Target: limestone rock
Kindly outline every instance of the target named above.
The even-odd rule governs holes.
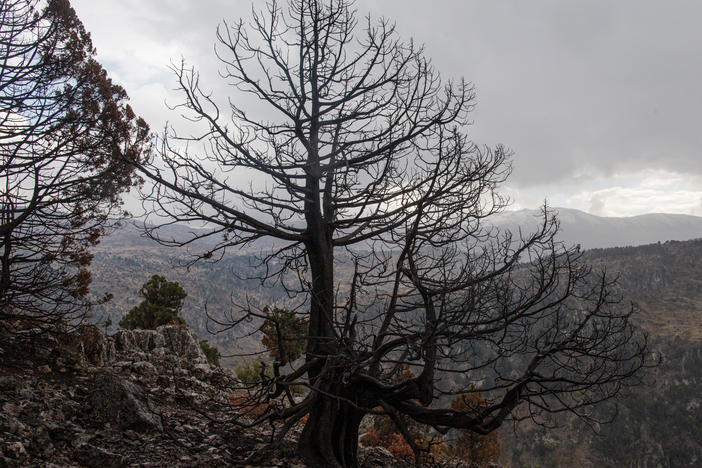
[[[4,336],[0,328],[0,341],[5,352],[0,360],[0,467],[96,467],[103,468],[127,466],[180,468],[245,465],[253,451],[260,452],[260,466],[301,463],[294,457],[294,443],[288,439],[279,453],[265,448],[265,443],[272,438],[271,427],[242,428],[239,421],[222,417],[238,384],[235,374],[231,369],[210,367],[200,349],[198,340],[192,332],[181,327],[162,327],[156,330],[120,331],[114,336],[105,336],[100,327],[86,326],[70,332],[58,334],[58,341],[49,336],[32,341]],[[50,373],[44,374],[39,371],[40,366],[47,366]],[[65,367],[65,372],[55,372]]]
[[[149,352],[156,348],[164,347],[165,343],[163,335],[156,330],[134,329],[136,330],[120,330],[115,333],[114,338],[117,349],[123,353],[135,352],[136,351]]]
[[[89,363],[96,366],[102,366],[115,359],[116,353],[114,342],[110,339],[95,325],[82,325],[76,332],[76,337],[82,354],[85,360]]]
[[[133,330],[120,330],[114,336],[114,340],[117,350],[124,354],[146,353],[145,359],[168,355],[175,355],[193,364],[207,364],[207,360],[200,347],[197,339],[193,332],[185,327],[174,325],[163,325],[154,330],[137,329]]]
[[[166,342],[166,347],[171,350],[174,354],[178,355],[194,364],[207,364],[207,360],[200,347],[198,340],[192,331],[186,328],[177,326],[162,326],[157,328],[158,332],[163,334]]]
[[[157,371],[156,367],[148,361],[139,361],[131,364],[130,369],[134,372],[138,374],[147,376],[152,375],[156,375]]]

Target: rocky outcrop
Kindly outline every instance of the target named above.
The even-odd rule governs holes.
[[[28,340],[18,336],[0,336],[0,467],[49,466],[125,467],[130,466],[171,466],[175,467],[235,465],[264,439],[264,435],[254,432],[236,436],[242,430],[226,422],[215,423],[206,416],[208,405],[228,402],[228,390],[235,378],[230,370],[210,367],[201,351],[196,337],[188,328],[177,326],[166,326],[153,330],[122,331],[108,337],[96,326],[82,326],[71,334],[39,336]]]
[[[175,355],[192,364],[207,364],[207,360],[200,347],[197,338],[191,330],[183,326],[171,325],[163,325],[154,330],[120,330],[112,337],[116,348],[121,354],[134,355],[142,353],[146,359],[162,357],[169,355]]]
[[[304,464],[296,456],[295,443],[287,438],[273,451],[270,446],[273,435],[271,426],[241,427],[242,419],[235,423],[227,412],[237,382],[231,370],[209,367],[193,332],[181,326],[166,326],[153,330],[122,331],[107,337],[96,326],[84,326],[72,334],[55,337],[48,335],[28,341],[0,335],[0,467],[176,467],[255,466],[302,468]],[[360,447],[359,456],[365,468],[402,467],[407,463],[396,461],[388,451],[377,447]],[[294,438],[302,428],[298,425],[289,434]]]
[[[93,325],[82,325],[72,337],[77,340],[77,350],[79,354],[79,358],[83,358],[87,364],[98,366],[102,366],[116,358],[116,352],[113,340],[107,338],[100,329]]]

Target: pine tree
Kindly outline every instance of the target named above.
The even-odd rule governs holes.
[[[271,357],[283,364],[294,361],[301,356],[304,351],[306,343],[305,337],[307,332],[308,324],[307,320],[297,315],[293,312],[275,307],[272,310],[267,307],[263,310],[268,315],[260,329],[263,334],[262,342],[269,351]]]
[[[171,282],[158,275],[154,275],[141,287],[140,294],[145,298],[139,305],[134,307],[119,322],[120,327],[128,329],[140,328],[145,329],[153,329],[161,325],[174,324],[186,324],[185,320],[179,316],[185,298],[187,294],[177,282]]]
[[[76,325],[86,316],[88,308],[97,301],[89,297],[91,251],[114,219],[122,213],[121,195],[141,181],[128,161],[139,160],[149,151],[150,138],[148,125],[131,110],[125,90],[113,83],[95,57],[96,51],[87,32],[67,0],[3,0],[0,4],[0,130],[0,328],[10,328],[21,321],[36,329],[51,329],[55,324]]]

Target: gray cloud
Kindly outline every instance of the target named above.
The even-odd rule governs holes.
[[[396,0],[377,2],[366,0],[360,6],[394,18],[404,35],[411,35],[427,45],[427,52],[446,76],[464,76],[475,84],[478,98],[474,134],[480,141],[505,143],[516,151],[514,183],[525,186],[558,180],[573,180],[584,172],[590,175],[609,175],[616,171],[658,168],[674,171],[702,173],[702,139],[697,116],[702,105],[702,31],[699,26],[702,15],[702,2],[612,1],[452,2],[411,2]]]
[[[677,0],[666,2],[643,0],[595,1],[549,0],[494,2],[481,1],[357,0],[359,12],[392,18],[402,36],[426,45],[426,52],[446,79],[464,77],[476,86],[477,100],[472,135],[477,142],[491,144],[504,143],[515,151],[514,171],[510,184],[517,189],[567,192],[568,188],[587,186],[592,180],[655,169],[702,177],[702,131],[698,130],[702,96],[702,27],[702,2]],[[250,17],[250,1],[132,0],[72,0],[78,12],[95,38],[102,61],[124,81],[131,96],[137,96],[157,121],[168,118],[162,102],[175,84],[165,65],[183,56],[203,70],[203,81],[225,97],[231,93],[216,75],[217,65],[212,53],[215,26],[222,21]]]

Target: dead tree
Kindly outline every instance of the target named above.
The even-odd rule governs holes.
[[[468,140],[469,113],[474,105],[473,88],[463,80],[444,82],[418,45],[398,39],[391,22],[358,18],[347,0],[292,0],[283,6],[273,1],[247,23],[224,24],[218,29],[216,54],[223,64],[222,77],[236,92],[223,101],[202,87],[199,74],[183,65],[175,70],[184,95],[183,112],[205,130],[189,138],[166,132],[158,159],[138,169],[155,183],[146,198],[152,201],[157,220],[204,223],[212,229],[194,237],[211,239],[214,246],[195,258],[215,260],[229,249],[247,246],[265,237],[277,240],[269,255],[262,257],[263,280],[280,281],[299,302],[297,311],[309,321],[304,360],[288,363],[282,350],[271,374],[261,370],[261,387],[256,394],[269,404],[254,420],[283,420],[280,437],[304,416],[309,416],[299,441],[299,450],[313,466],[356,466],[359,423],[371,411],[406,416],[439,429],[465,428],[485,435],[510,418],[537,417],[542,413],[568,411],[590,418],[592,405],[615,396],[625,386],[636,382],[637,372],[647,365],[646,339],[630,324],[631,309],[619,309],[613,281],[578,264],[578,253],[555,242],[557,223],[545,209],[541,228],[528,236],[499,233],[484,221],[508,204],[496,190],[509,174],[509,156],[504,148],[482,148]],[[479,392],[490,402],[472,412],[441,408],[442,396]],[[230,322],[231,327],[252,316],[265,318],[260,311],[244,305]],[[298,384],[309,389],[304,401],[295,401],[286,390]],[[244,110],[237,101],[252,94],[263,106]],[[161,238],[166,245],[192,246],[194,238]],[[414,376],[398,383],[394,377],[400,368],[409,368]]]
[[[88,268],[92,257],[88,249],[97,243],[109,219],[121,207],[120,196],[137,181],[133,167],[124,161],[125,157],[136,160],[148,141],[148,126],[128,108],[126,91],[111,82],[98,62],[89,36],[67,0],[40,2],[33,0],[7,0],[0,4],[0,205],[0,328],[20,320],[30,327],[46,328],[61,322],[71,325],[85,314],[90,276]]]

